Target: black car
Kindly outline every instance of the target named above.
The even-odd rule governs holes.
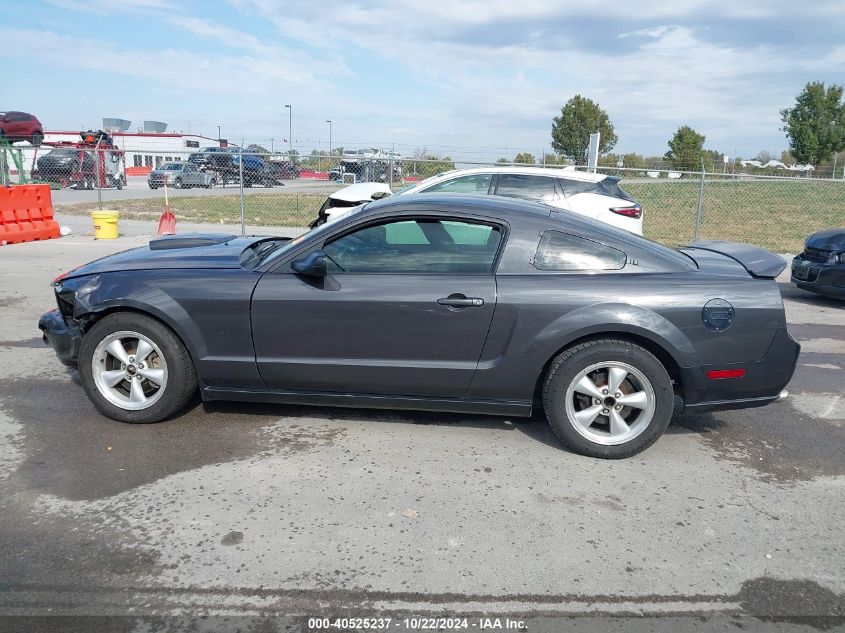
[[[677,251],[582,216],[514,199],[448,194],[422,194],[372,201],[295,239],[206,235],[172,236],[83,265],[54,282],[58,308],[42,316],[39,326],[63,363],[78,367],[85,390],[102,414],[131,424],[161,421],[181,411],[198,390],[204,399],[390,408],[526,416],[542,406],[556,435],[577,453],[612,458],[631,456],[653,443],[666,430],[673,413],[763,406],[784,397],[801,348],[788,334],[776,276],[786,267],[783,258],[748,245],[705,241]]]
[[[60,182],[70,180],[74,174],[81,173],[93,174],[95,170],[95,160],[92,152],[68,147],[58,147],[37,158],[37,170],[33,173],[32,178],[50,182]]]
[[[821,231],[809,236],[805,241],[804,251],[793,259],[791,270],[791,280],[796,284],[798,288],[833,298],[845,298],[845,227]]]
[[[201,169],[207,169],[219,171],[231,170],[233,164],[232,155],[227,148],[219,147],[205,147],[201,151],[190,154],[187,161],[194,164]]]

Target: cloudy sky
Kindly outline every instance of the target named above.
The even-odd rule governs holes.
[[[333,121],[333,145],[395,147],[406,154],[421,146],[457,157],[485,159],[527,151],[537,154],[550,142],[551,118],[577,92],[599,102],[614,122],[619,140],[615,151],[662,154],[674,129],[687,123],[706,135],[708,148],[746,157],[786,148],[777,111],[790,105],[807,80],[845,83],[845,0],[799,2],[744,0],[722,3],[698,0],[645,1],[559,0],[375,0],[368,2],[321,0],[235,0],[223,1],[133,0],[36,0],[23,12],[20,0],[0,0],[4,17],[0,31],[4,77],[0,107],[37,113],[49,130],[99,126],[103,115],[131,119],[134,127],[146,119],[167,121],[171,128],[216,137],[219,124],[225,137],[267,144],[288,137],[287,104],[293,104],[293,140],[302,151],[328,147],[328,118]]]

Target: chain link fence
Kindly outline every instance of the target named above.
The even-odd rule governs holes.
[[[442,158],[409,158],[377,149],[346,150],[339,154],[314,153],[306,157],[234,147],[213,147],[188,151],[158,151],[109,148],[45,147],[23,151],[17,171],[5,158],[3,182],[50,182],[57,219],[78,234],[92,233],[91,210],[119,211],[121,235],[152,235],[161,215],[168,206],[176,216],[178,232],[201,231],[294,235],[304,232],[329,194],[352,183],[376,181],[388,184],[394,191],[445,171],[471,167],[504,166],[500,163],[466,162]],[[800,252],[805,236],[821,229],[845,225],[845,181],[796,177],[778,177],[735,174],[599,167],[596,172],[621,178],[621,187],[643,207],[644,236],[671,245],[686,244],[698,238],[748,242],[781,253]]]

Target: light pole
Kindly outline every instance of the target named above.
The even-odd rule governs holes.
[[[329,125],[329,157],[331,157],[332,151],[332,121],[330,120],[326,120],[326,121]]]
[[[289,110],[289,155],[292,159],[292,105],[286,104],[284,107]]]
[[[218,125],[218,145],[221,146],[221,127],[222,126]]]

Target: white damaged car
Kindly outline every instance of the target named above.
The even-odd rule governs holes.
[[[554,208],[571,211],[641,235],[643,231],[643,209],[620,185],[617,177],[565,168],[526,167],[484,167],[449,171],[404,188],[392,195],[408,195],[418,193],[476,193],[517,198],[540,202]],[[316,219],[311,223],[312,227],[322,224],[352,207],[391,195],[390,187],[385,183],[368,182],[351,185],[331,194],[323,204]]]

